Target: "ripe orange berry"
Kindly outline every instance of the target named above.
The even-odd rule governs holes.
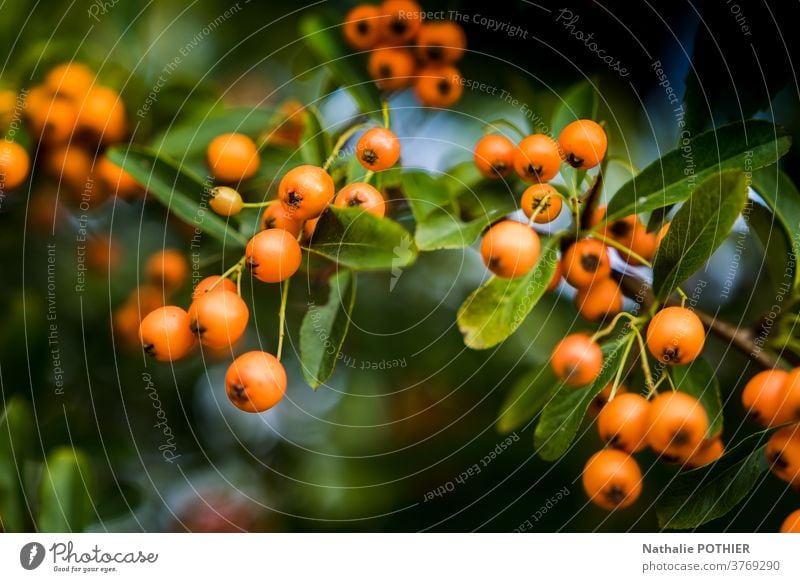
[[[237,190],[226,186],[219,186],[212,189],[209,205],[219,215],[228,217],[238,214],[243,208],[244,203],[241,196]]]
[[[651,261],[654,256],[657,249],[657,235],[654,233],[649,233],[644,225],[640,225],[634,230],[629,247],[632,252],[641,257],[647,261]],[[620,251],[621,258],[631,265],[635,266],[641,264],[639,259],[623,251]]]
[[[557,175],[560,169],[561,159],[556,141],[544,134],[534,134],[523,139],[516,148],[514,156],[514,164],[516,172],[523,180],[535,183],[549,181]]]
[[[686,364],[694,360],[702,351],[705,339],[705,331],[701,321],[694,312],[686,308],[674,306],[662,309],[653,317],[648,326],[646,336],[648,349],[655,358],[666,364]]]
[[[225,379],[227,396],[235,406],[244,411],[254,413],[263,412],[271,408],[281,400],[285,393],[287,383],[287,379],[284,367],[273,355],[260,351],[252,351],[241,355],[234,360],[227,371]]]
[[[77,119],[77,110],[74,104],[66,98],[54,97],[35,107],[31,108],[28,113],[32,128],[35,137],[50,143],[62,143],[70,140],[76,127]]]
[[[127,304],[132,305],[137,309],[137,315],[143,317],[155,310],[165,305],[163,291],[149,284],[145,284],[133,289],[129,294],[127,300]]]
[[[380,26],[381,12],[377,6],[366,4],[362,4],[355,7],[348,12],[344,20],[343,31],[344,38],[348,45],[357,51],[362,51],[374,48],[378,44],[381,34]]]
[[[789,373],[779,369],[772,369],[760,372],[751,378],[747,383],[741,395],[742,403],[745,410],[750,418],[763,426],[776,426],[792,419],[779,413],[786,394],[784,388],[787,384]]]
[[[333,198],[335,189],[333,181],[328,173],[320,167],[308,165],[303,165],[295,168],[286,173],[279,185],[279,197],[287,212],[289,219],[300,221],[317,217],[322,213]]]
[[[766,446],[766,455],[772,472],[782,480],[796,487],[800,485],[800,431],[797,424],[781,428],[771,436]]]
[[[183,254],[179,251],[174,249],[165,249],[155,253],[149,257],[145,265],[145,272],[147,277],[153,284],[169,293],[179,289],[185,282],[189,274],[189,266],[187,261]]]
[[[125,348],[141,347],[141,340],[139,337],[139,329],[141,322],[139,315],[139,311],[136,305],[129,303],[125,303],[115,309],[112,315],[112,319],[114,334],[114,341],[119,343]]]
[[[192,295],[192,299],[195,300],[208,293],[219,292],[224,291],[237,292],[237,286],[231,279],[222,277],[218,275],[214,275],[205,278],[198,283],[194,289]],[[223,280],[218,283],[221,279]]]
[[[99,189],[94,189],[93,184],[90,180],[93,175],[93,160],[87,151],[76,145],[69,145],[65,144],[48,151],[44,160],[45,169],[57,180],[77,192],[90,192],[100,194]]]
[[[583,471],[582,480],[584,489],[591,501],[603,509],[612,510],[625,508],[633,504],[641,494],[642,484],[642,474],[637,462],[629,455],[621,451],[610,449],[604,449],[594,454],[588,461]]]
[[[603,225],[602,231],[607,236],[621,244],[629,247],[632,243],[634,233],[637,227],[643,226],[638,216],[634,214],[614,220]],[[605,216],[606,207],[597,210],[603,212],[598,223],[602,221]]]
[[[460,99],[463,89],[462,77],[458,69],[450,65],[429,65],[419,71],[414,87],[416,97],[424,106],[443,108],[453,105]]]
[[[649,401],[640,395],[633,393],[626,393],[618,395],[604,406],[597,418],[598,433],[601,439],[613,447],[629,453],[634,453],[644,449],[647,443],[646,438],[649,427]]]
[[[562,207],[562,200],[556,189],[548,184],[533,184],[526,189],[523,194],[521,200],[521,208],[529,219],[538,210],[534,222],[539,223],[549,223],[556,219],[560,214]]]
[[[394,91],[403,89],[411,85],[414,80],[414,76],[416,69],[416,64],[410,50],[406,48],[383,47],[376,49],[370,53],[367,66],[369,75],[379,89],[386,91]]]
[[[687,393],[675,391],[659,393],[650,403],[648,442],[652,449],[660,454],[685,460],[705,439],[709,426],[708,418],[705,410],[699,401]]]
[[[777,415],[781,422],[792,420],[800,420],[800,368],[794,368],[788,375],[785,383],[783,387],[781,396],[778,401],[778,410]]]
[[[87,93],[93,85],[95,78],[94,74],[85,64],[74,62],[67,62],[54,67],[50,70],[45,78],[45,86],[55,94],[61,95],[79,102]]]
[[[115,193],[121,198],[126,199],[141,193],[142,189],[133,177],[121,167],[113,163],[104,155],[97,166],[97,174],[104,184],[111,192]]]
[[[558,138],[559,146],[564,156],[564,160],[574,168],[587,169],[595,167],[605,157],[607,146],[607,138],[602,126],[591,120],[584,119],[575,121],[569,124],[563,129]]]
[[[227,133],[216,137],[210,143],[207,150],[207,161],[212,173],[215,178],[224,182],[234,183],[249,179],[256,174],[260,166],[260,158],[255,142],[246,135],[238,133]]]
[[[349,185],[340,190],[334,199],[334,204],[339,207],[360,207],[365,211],[382,218],[385,214],[385,200],[379,191],[369,184],[361,182],[357,182]]]
[[[286,231],[278,229],[263,230],[251,238],[245,249],[246,263],[254,276],[261,281],[269,283],[276,283],[290,278],[298,269],[302,260],[302,254],[300,246],[295,237]]]
[[[722,457],[725,451],[725,448],[721,438],[713,438],[702,441],[694,452],[692,452],[686,460],[686,464],[691,468],[695,468],[703,466],[715,461]]]
[[[361,136],[357,143],[356,150],[356,155],[362,166],[369,170],[380,171],[390,168],[397,162],[400,156],[400,141],[393,132],[385,128],[371,128]]]
[[[223,290],[219,292],[206,293],[202,296],[194,300],[189,310],[189,329],[197,336],[203,345],[212,349],[219,349],[231,347],[243,334],[247,326],[249,316],[249,312],[246,304],[236,292]]]
[[[666,235],[669,229],[671,223],[667,221],[661,228],[658,233],[656,237],[656,247],[660,246],[663,239]]]
[[[799,509],[792,512],[783,522],[780,528],[780,533],[800,533],[800,509]]]
[[[261,224],[262,230],[277,229],[284,230],[290,233],[296,238],[299,234],[303,226],[302,221],[295,220],[291,218],[290,213],[283,204],[278,203],[269,205],[261,216]]]
[[[556,290],[562,278],[562,271],[560,262],[557,262],[554,269],[552,277],[546,288],[546,292],[552,292]]]
[[[588,336],[580,333],[565,336],[556,346],[551,357],[551,366],[555,374],[566,384],[572,386],[582,386],[594,382],[601,372],[603,361],[602,351],[599,345]]]
[[[412,0],[385,0],[381,6],[381,15],[380,21],[382,39],[391,44],[406,44],[415,38],[422,24],[422,11],[419,5]]]
[[[601,279],[609,278],[611,273],[611,266],[606,245],[595,239],[583,239],[572,244],[564,254],[561,264],[565,279],[572,285],[580,289],[588,286]]]
[[[466,47],[466,36],[461,26],[453,21],[434,21],[422,24],[417,39],[417,55],[421,60],[437,64],[451,64],[460,60]]]
[[[593,321],[618,314],[623,309],[623,295],[617,283],[610,278],[597,280],[588,286],[578,290],[575,300],[578,311],[586,320]]]
[[[88,92],[78,104],[78,125],[92,133],[104,143],[111,143],[120,141],[125,138],[127,131],[127,117],[123,101],[115,90],[105,87],[95,87]]]
[[[24,148],[16,143],[4,140],[0,140],[0,189],[4,190],[12,190],[18,187],[27,179],[30,168],[30,160],[28,154]]]
[[[146,315],[142,320],[139,333],[143,348],[146,353],[159,361],[174,361],[187,355],[194,345],[195,339],[189,329],[189,315],[182,309],[175,306],[165,306],[157,309]]]
[[[512,172],[513,168],[515,147],[511,140],[504,136],[499,134],[491,134],[481,138],[476,145],[474,153],[474,162],[480,173],[484,176],[488,178],[494,179],[507,176]]]
[[[484,263],[491,272],[500,277],[511,278],[522,276],[531,270],[537,261],[540,253],[540,242],[537,233],[526,224],[510,220],[504,220],[491,227],[485,234],[481,243],[481,253]]]
[[[303,223],[303,234],[304,240],[311,240],[315,231],[318,221],[319,223],[319,217],[314,219],[308,220]]]

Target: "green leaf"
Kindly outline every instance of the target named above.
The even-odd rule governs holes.
[[[114,163],[122,167],[153,196],[157,199],[171,212],[188,224],[231,246],[245,247],[248,240],[213,212],[208,206],[208,185],[190,171],[183,169],[173,160],[166,156],[159,156],[149,148],[137,146],[114,146],[107,151],[108,158]]]
[[[303,17],[300,22],[300,32],[303,40],[322,65],[330,70],[332,77],[353,97],[362,113],[370,115],[381,113],[381,101],[377,90],[372,82],[368,78],[364,67],[360,60],[344,45],[341,35],[341,26],[325,21],[320,15],[312,13]]]
[[[0,419],[0,522],[2,531],[11,532],[29,531],[29,513],[23,485],[22,474],[26,460],[31,459],[33,452],[34,432],[35,422],[30,406],[27,401],[19,397],[13,397],[8,400]]]
[[[770,167],[754,172],[752,186],[764,200],[771,209],[791,244],[791,248],[794,255],[792,262],[800,256],[800,238],[796,234],[800,228],[800,193],[790,178],[783,171],[776,167]],[[793,269],[795,287],[800,283],[800,271]],[[781,281],[775,281],[776,286],[784,282],[785,278],[781,277]],[[786,257],[788,263],[790,257]]]
[[[589,406],[594,398],[612,381],[620,366],[624,364],[622,356],[632,338],[627,334],[602,346],[604,355],[603,367],[599,376],[591,386],[577,388],[558,383],[555,393],[541,412],[540,419],[534,433],[534,444],[537,452],[544,460],[553,461],[561,457],[567,450],[574,439]]]
[[[792,139],[783,128],[763,120],[752,120],[728,125],[701,134],[647,166],[644,170],[620,188],[609,203],[607,213],[610,220],[671,205],[687,199],[696,186],[711,176],[727,170],[749,171],[773,164],[788,151]]]
[[[340,265],[356,271],[371,270],[398,269],[409,266],[416,260],[417,252],[410,234],[402,226],[387,218],[379,218],[358,208],[342,208],[331,205],[321,216],[317,224],[308,250],[336,262]]]
[[[552,136],[557,137],[566,125],[580,119],[587,119],[596,120],[598,109],[598,101],[596,83],[585,80],[571,87],[563,96],[555,109],[551,123],[552,129]]]
[[[40,532],[80,532],[85,530],[95,514],[92,499],[94,487],[94,477],[88,458],[82,451],[67,447],[63,447],[55,450],[48,455],[43,471],[40,485],[38,527]]]
[[[272,109],[237,107],[218,112],[214,112],[200,119],[192,119],[167,129],[162,133],[151,140],[152,149],[162,155],[166,155],[180,160],[197,157],[204,157],[209,143],[216,137],[223,134],[235,132],[247,135],[254,139],[263,132],[269,129],[276,119],[276,111]]]
[[[316,166],[322,166],[333,147],[330,135],[326,132],[322,126],[321,118],[317,109],[309,106],[304,117],[305,122],[300,144],[300,152],[303,163]]]
[[[543,408],[553,395],[558,386],[558,382],[549,364],[549,363],[534,366],[518,379],[505,397],[500,409],[500,415],[497,422],[497,430],[502,434],[507,434],[520,427],[532,418]]]
[[[681,391],[693,396],[703,405],[709,420],[708,439],[722,429],[723,419],[723,410],[719,382],[714,370],[704,358],[698,358],[689,365],[669,367],[668,371],[676,387]]]
[[[727,172],[707,178],[694,192],[689,199],[677,212],[660,246],[653,265],[653,289],[659,299],[664,300],[684,281],[704,265],[708,259],[727,237],[737,218],[746,205],[748,197],[745,176],[738,172]]]
[[[325,383],[332,375],[349,327],[356,296],[356,284],[355,275],[347,270],[341,270],[330,279],[330,290],[327,303],[319,307],[311,303],[303,319],[300,331],[300,359],[305,380],[314,389]]]
[[[764,451],[766,442],[773,430],[769,429],[747,437],[727,452],[718,460],[703,467],[676,475],[660,496],[656,509],[660,527],[667,529],[688,529],[697,527],[724,515],[739,504],[757,483],[760,477],[769,467]]]
[[[749,211],[744,214],[749,226],[764,246],[764,264],[765,270],[775,290],[780,286],[786,283],[790,285],[794,282],[797,275],[796,263],[791,245],[791,239],[771,210],[759,204],[753,204]]]
[[[510,279],[494,277],[471,294],[460,307],[457,316],[457,323],[464,337],[465,344],[472,349],[486,349],[499,344],[516,331],[542,296],[551,280],[558,261],[559,237],[550,237],[543,246],[541,255],[534,268],[522,277]]]
[[[403,190],[410,206],[416,222],[415,241],[420,250],[458,249],[471,245],[489,225],[516,209],[516,201],[512,192],[503,189],[502,185],[483,183],[475,190],[455,177],[444,176],[437,178],[421,172],[408,172],[403,174]]]

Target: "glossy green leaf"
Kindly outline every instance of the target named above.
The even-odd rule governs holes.
[[[724,515],[733,509],[745,498],[768,468],[768,463],[764,451],[766,442],[773,430],[765,430],[744,439],[715,462],[700,468],[678,474],[673,479],[659,497],[656,510],[660,526],[666,529],[686,529],[695,528]]]
[[[26,461],[32,457],[33,451],[35,421],[29,403],[20,397],[13,397],[8,400],[0,418],[0,522],[5,532],[20,532],[29,530],[29,513],[23,485],[23,471]]]
[[[542,296],[551,280],[558,261],[559,237],[550,237],[544,244],[540,257],[533,269],[523,276],[511,279],[493,277],[482,286],[475,290],[462,304],[457,315],[457,323],[464,337],[465,344],[472,349],[486,349],[499,344],[516,331]]]
[[[169,211],[188,224],[231,246],[239,246],[244,247],[247,243],[247,238],[213,212],[208,206],[208,186],[198,177],[190,171],[180,168],[178,164],[169,157],[157,155],[152,149],[133,145],[128,149],[122,146],[109,148],[107,155],[111,161],[122,167],[153,196],[161,202]]]
[[[766,272],[775,290],[780,286],[786,284],[791,286],[797,276],[796,263],[791,246],[791,239],[771,210],[765,206],[758,204],[753,204],[749,211],[745,215],[749,226],[764,246],[763,263],[761,273]]]
[[[549,364],[549,363],[531,367],[521,378],[516,381],[506,396],[500,408],[500,415],[497,422],[497,430],[502,434],[507,434],[519,428],[535,416],[547,403],[553,395],[558,386],[558,382]]]
[[[342,208],[331,206],[321,216],[317,224],[308,250],[336,262],[340,265],[356,271],[370,270],[400,269],[411,265],[415,260],[418,253],[411,236],[402,226],[387,218],[379,218],[358,208]]]
[[[48,455],[42,474],[39,493],[39,502],[38,529],[42,532],[83,532],[95,515],[93,503],[94,477],[88,457],[81,451],[63,446]]]
[[[591,402],[614,378],[620,366],[624,364],[622,357],[629,341],[633,339],[627,333],[602,346],[604,355],[603,367],[599,376],[591,385],[577,388],[558,383],[554,394],[542,411],[534,435],[534,445],[537,452],[544,460],[553,461],[561,457],[568,449],[575,437]]]
[[[345,45],[342,39],[341,25],[330,23],[317,14],[309,13],[300,20],[300,32],[303,40],[322,65],[330,70],[332,77],[354,98],[361,112],[369,115],[381,113],[381,101],[377,90],[374,84],[367,76],[366,71],[361,61]]]
[[[727,170],[750,171],[773,164],[788,151],[792,139],[783,128],[762,120],[752,120],[728,125],[701,134],[683,144],[652,163],[618,190],[608,204],[608,218],[612,219],[660,208],[686,200],[697,186],[711,176]]]
[[[664,300],[684,281],[704,265],[717,248],[723,243],[746,204],[748,197],[745,176],[738,172],[726,172],[710,177],[701,184],[675,215],[665,237],[661,243],[653,265],[653,289],[659,299]]]
[[[562,97],[555,109],[551,123],[552,129],[552,135],[555,139],[567,124],[580,119],[587,119],[596,120],[598,109],[598,100],[596,83],[585,80],[571,87]]]
[[[341,270],[330,279],[328,300],[326,304],[319,306],[311,304],[303,319],[300,331],[300,359],[305,380],[314,389],[325,383],[333,373],[350,324],[352,310],[355,304],[356,290],[355,274],[347,270]]]
[[[489,225],[516,209],[515,195],[499,184],[482,183],[473,190],[466,183],[455,177],[442,176],[438,178],[421,172],[408,172],[403,175],[403,191],[410,206],[416,222],[415,240],[419,250],[458,249],[471,245]]]
[[[698,358],[688,365],[682,366],[672,366],[668,370],[675,386],[681,391],[693,396],[703,405],[709,420],[708,439],[722,429],[723,419],[723,410],[719,382],[715,372],[706,359]]]

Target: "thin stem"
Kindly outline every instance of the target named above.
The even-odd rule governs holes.
[[[529,133],[524,131],[515,124],[504,119],[498,119],[487,123],[486,123],[483,129],[483,133],[486,135],[497,131],[499,126],[504,126],[512,130],[522,138],[526,137]]]
[[[528,225],[531,226],[534,224],[536,218],[540,213],[546,206],[551,198],[550,193],[543,198],[539,202],[530,217]]]
[[[681,298],[681,307],[685,307],[686,302],[688,298],[685,292],[679,287],[678,288],[677,286],[676,291]]]
[[[241,273],[245,263],[246,258],[244,255],[240,260],[222,274],[219,279],[212,284],[207,290],[207,292],[212,290],[220,284],[221,284],[223,280],[229,277],[235,272]]]
[[[286,279],[283,285],[279,315],[279,331],[278,344],[276,356],[279,361],[281,360],[284,339],[285,327],[285,318],[288,294],[290,279]]]
[[[633,332],[639,345],[640,353],[642,364],[642,368],[645,378],[646,385],[651,393],[652,393],[654,384],[652,373],[647,356],[647,352],[643,338],[638,328],[634,327]]]
[[[327,171],[335,160],[345,143],[358,131],[367,125],[363,123],[359,123],[350,127],[341,134],[334,146],[329,156],[323,165],[323,169]]]
[[[629,257],[634,259],[643,265],[652,268],[652,264],[640,255],[636,253],[632,250],[618,242],[596,231],[591,231],[591,236],[610,246],[615,248]]]
[[[370,170],[365,173],[365,174],[363,178],[363,182],[369,184],[375,173],[374,171]]]
[[[242,208],[260,208],[267,207],[279,201],[278,199],[274,199],[268,201],[256,203],[243,203]]]
[[[387,130],[389,128],[390,122],[389,106],[388,101],[384,100],[382,103],[382,113],[384,126]]]
[[[241,283],[243,271],[243,269],[239,269],[236,274],[236,279],[237,293],[241,298]]]
[[[607,326],[594,333],[591,337],[592,341],[595,341],[612,333],[621,318],[625,317],[629,318],[631,325],[637,322],[639,318],[628,312],[623,311],[617,314]]]
[[[615,396],[621,381],[623,371],[633,345],[634,338],[632,337],[628,339],[620,364],[615,377],[611,392],[608,400],[611,401]]]

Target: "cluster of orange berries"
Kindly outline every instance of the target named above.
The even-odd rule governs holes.
[[[173,361],[187,356],[198,343],[212,352],[232,352],[236,343],[244,334],[249,318],[248,307],[240,295],[239,283],[245,267],[258,280],[268,283],[282,282],[293,276],[301,265],[302,251],[298,240],[303,232],[310,238],[319,217],[331,203],[341,207],[358,207],[381,218],[385,212],[385,202],[380,192],[365,181],[343,187],[336,195],[334,181],[324,168],[310,165],[302,165],[287,172],[280,181],[277,200],[252,205],[266,208],[261,220],[262,230],[253,236],[246,246],[243,259],[224,275],[207,277],[195,287],[188,311],[173,305],[160,305],[143,318],[139,327],[139,336],[144,351],[158,361]],[[233,404],[247,412],[262,412],[274,406],[284,395],[287,383],[286,373],[278,357],[263,351],[252,351],[236,357],[226,373],[226,392]],[[246,135],[232,133],[216,137],[207,147],[207,160],[212,173],[218,181],[233,183],[248,179],[258,171],[260,161],[256,144]],[[399,160],[400,146],[398,138],[387,128],[374,128],[365,132],[358,140],[356,151],[359,160],[366,169],[377,171],[392,167]],[[215,212],[226,217],[239,213],[246,205],[238,191],[228,185],[213,188],[210,206]]]
[[[413,85],[416,97],[422,104],[432,107],[448,107],[457,102],[461,96],[463,89],[460,72],[454,65],[462,57],[466,47],[466,36],[461,26],[453,21],[424,21],[424,14],[419,4],[411,0],[386,0],[380,6],[365,4],[355,7],[346,16],[343,28],[344,39],[354,50],[369,51],[368,70],[370,76],[381,90],[388,91],[401,90]]]

